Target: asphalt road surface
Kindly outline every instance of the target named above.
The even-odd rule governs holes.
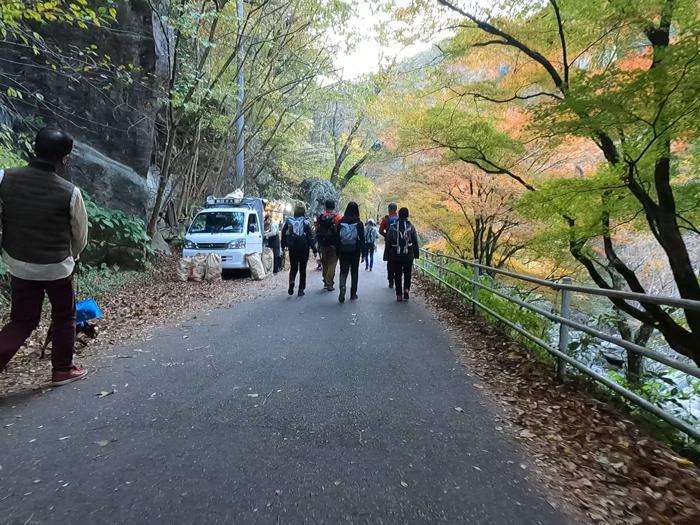
[[[320,291],[320,275],[310,267],[306,298],[288,297],[282,276],[274,296],[200,316],[182,325],[159,330],[152,340],[114,350],[108,366],[99,369],[86,380],[42,394],[0,399],[0,522],[14,524],[165,524],[388,523],[559,524],[567,521],[546,502],[516,444],[495,430],[498,415],[465,369],[458,364],[449,339],[420,300],[397,304],[385,281],[384,266],[360,274],[360,301],[338,304],[336,294]]]

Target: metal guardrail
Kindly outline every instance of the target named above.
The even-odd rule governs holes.
[[[700,311],[700,302],[682,299],[573,285],[570,278],[564,278],[560,283],[487,266],[475,262],[421,249],[424,257],[416,262],[416,266],[423,272],[469,301],[475,312],[480,309],[502,322],[523,336],[544,349],[556,358],[557,377],[564,379],[566,363],[587,375],[696,440],[700,442],[700,430],[677,418],[635,393],[570,356],[566,352],[569,342],[569,329],[582,332],[673,368],[700,379],[700,368],[665,355],[656,351],[605,333],[570,319],[571,292],[623,299]],[[559,324],[559,338],[557,348],[511,321],[479,301],[479,290],[485,290]],[[511,278],[532,283],[562,292],[559,315],[511,296],[479,281],[481,271],[504,275]],[[444,279],[445,272],[471,284],[471,294],[467,294]],[[458,262],[473,269],[474,275],[472,279],[446,266],[445,261]]]

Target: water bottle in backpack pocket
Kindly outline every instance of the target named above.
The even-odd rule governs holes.
[[[353,224],[349,224],[340,222],[340,251],[344,253],[350,253],[356,251],[358,247],[358,234],[357,223]]]

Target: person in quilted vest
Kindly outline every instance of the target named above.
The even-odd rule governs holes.
[[[87,244],[88,218],[80,189],[58,174],[65,171],[73,146],[73,139],[64,131],[54,128],[43,128],[35,137],[35,155],[24,167],[0,171],[0,200],[2,227],[2,258],[7,265],[11,276],[11,314],[9,323],[0,331],[0,371],[5,367],[39,323],[45,295],[49,298],[52,309],[52,384],[57,387],[87,376],[87,371],[73,363],[75,336],[75,299],[73,283],[73,273],[76,261]]]

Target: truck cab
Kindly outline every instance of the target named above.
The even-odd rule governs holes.
[[[262,199],[256,198],[220,198],[208,197],[205,208],[196,214],[186,233],[183,252],[183,256],[190,257],[201,254],[217,253],[221,257],[223,269],[248,269],[246,254],[262,253],[263,249],[262,217],[264,206]]]

